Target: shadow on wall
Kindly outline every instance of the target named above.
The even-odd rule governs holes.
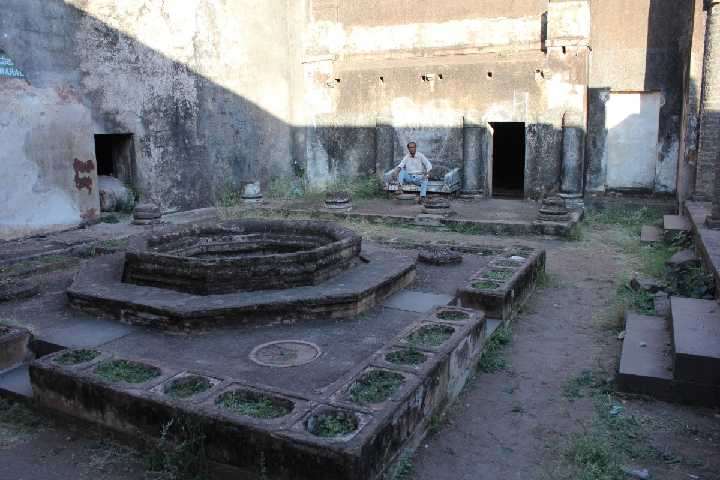
[[[81,134],[132,134],[133,182],[141,187],[146,200],[161,204],[165,212],[212,205],[222,178],[230,174],[238,180],[293,175],[295,133],[291,125],[230,90],[80,10],[59,0],[7,0],[3,5],[4,14],[0,20],[0,26],[6,35],[0,39],[0,47],[7,52],[25,74],[30,85],[55,89],[69,83],[91,113],[99,130]],[[55,157],[57,171],[72,169],[72,159],[57,145]],[[16,162],[38,163],[30,156]]]

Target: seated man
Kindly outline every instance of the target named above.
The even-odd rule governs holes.
[[[407,146],[409,153],[402,160],[393,173],[393,179],[397,179],[399,184],[396,194],[403,194],[402,186],[405,181],[421,186],[420,195],[420,202],[423,203],[426,196],[428,181],[432,167],[431,163],[422,153],[416,152],[416,146],[415,142],[410,142]]]

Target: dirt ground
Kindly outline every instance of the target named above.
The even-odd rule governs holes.
[[[530,245],[546,249],[549,281],[529,299],[512,325],[510,342],[497,354],[498,370],[493,373],[478,371],[446,415],[433,423],[426,439],[403,463],[403,479],[483,479],[618,478],[580,469],[589,464],[578,457],[600,455],[597,449],[611,451],[611,458],[623,467],[641,471],[647,468],[652,479],[720,479],[720,410],[684,407],[615,393],[613,385],[622,345],[615,332],[599,327],[602,317],[610,308],[622,275],[633,275],[632,262],[613,239],[618,235],[613,230],[586,229],[582,241],[572,242],[548,238],[463,235],[459,233],[389,228],[385,226],[357,225],[357,229],[367,238],[402,238],[488,245]],[[58,425],[48,424],[26,434],[10,435],[6,425],[0,424],[0,480],[78,479],[134,479],[143,478],[142,456],[135,450]],[[431,268],[418,265],[418,279],[409,289],[444,294],[445,282]],[[42,283],[48,301],[62,295],[66,275],[50,273]],[[33,324],[21,301],[3,307],[2,315]],[[413,251],[397,251],[411,256]]]

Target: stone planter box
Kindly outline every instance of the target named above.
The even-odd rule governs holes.
[[[486,317],[501,319],[506,321],[516,314],[520,304],[526,299],[533,289],[537,278],[545,270],[545,251],[531,248],[518,246],[495,259],[473,276],[465,286],[458,289],[457,294],[463,307],[484,310]]]
[[[206,435],[206,450],[217,471],[234,475],[260,476],[262,458],[266,475],[274,480],[292,479],[307,480],[362,480],[392,477],[405,450],[416,447],[433,416],[438,415],[456,397],[481,356],[486,334],[484,315],[478,311],[442,306],[438,309],[468,312],[468,318],[451,322],[440,320],[436,315],[440,310],[431,311],[349,372],[344,373],[320,395],[293,393],[291,385],[283,389],[249,383],[245,380],[202,374],[215,381],[209,390],[192,397],[176,398],[163,394],[162,385],[177,376],[193,372],[143,359],[128,359],[159,367],[161,374],[148,382],[137,384],[110,381],[94,373],[94,368],[112,354],[105,351],[96,359],[81,365],[63,366],[54,361],[62,352],[44,357],[30,364],[30,375],[38,407],[63,420],[82,425],[128,440],[135,440],[140,432],[156,438],[171,420],[182,419],[199,423]],[[386,354],[404,347],[404,336],[425,323],[452,325],[455,331],[442,345],[430,348],[419,347],[428,359],[420,365],[398,365],[385,361]],[[287,416],[266,420],[236,414],[218,404],[218,398],[234,388],[261,392],[290,407]],[[402,375],[406,381],[392,396],[375,405],[358,405],[348,402],[342,394],[359,378],[371,370],[381,370]],[[326,438],[315,436],[308,431],[319,416],[337,410],[355,422],[356,429],[342,436]]]

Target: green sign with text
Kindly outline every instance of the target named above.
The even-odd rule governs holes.
[[[15,66],[11,59],[4,53],[0,53],[0,77],[7,77],[26,78]]]

